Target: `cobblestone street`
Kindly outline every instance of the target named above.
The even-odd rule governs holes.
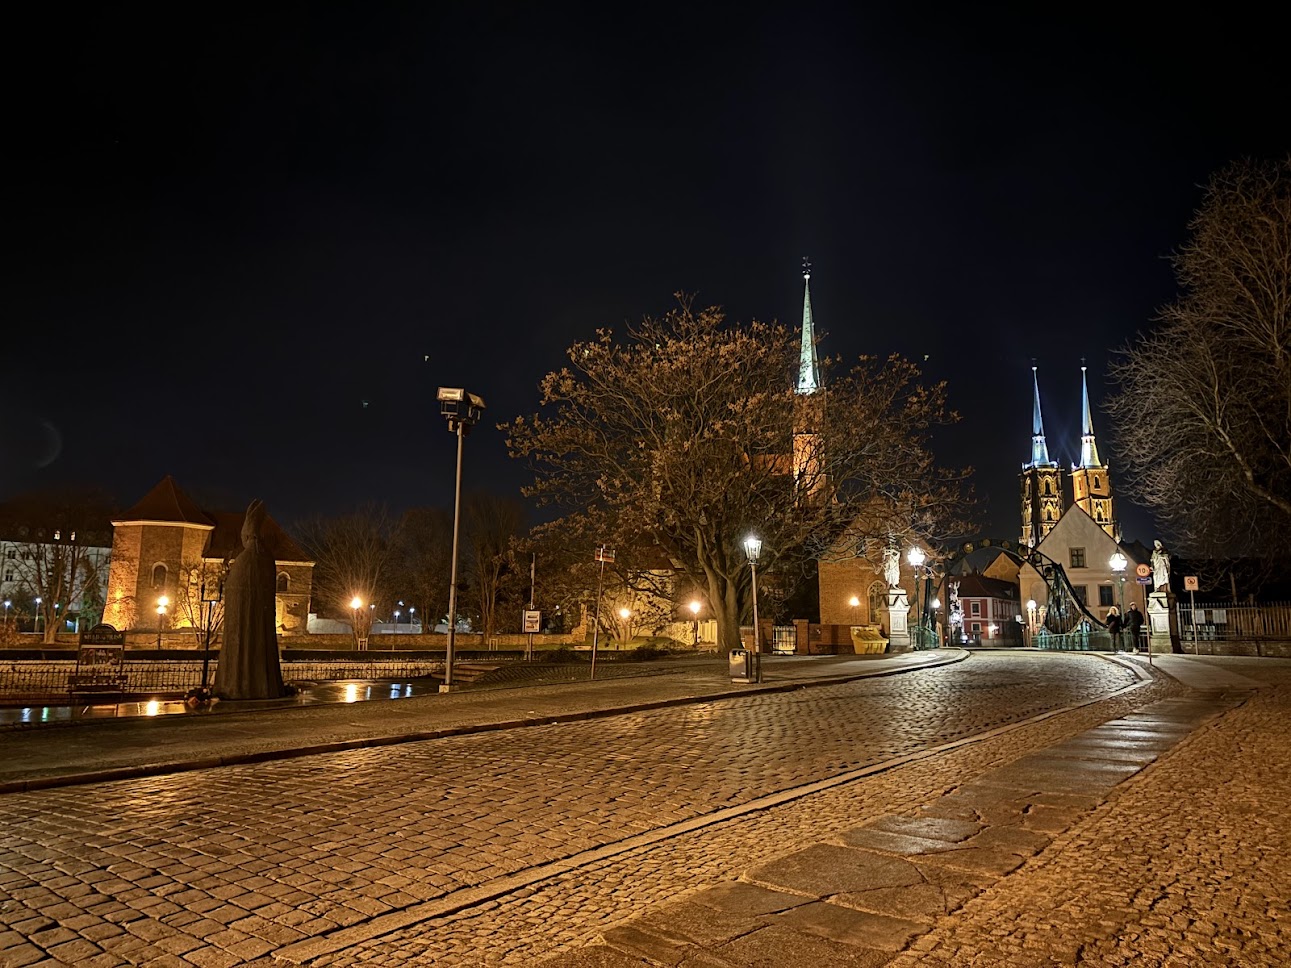
[[[953,665],[575,721],[0,796],[0,964],[189,965],[280,964],[532,964],[551,958],[577,964],[796,964],[793,946],[816,935],[837,947],[837,926],[801,929],[777,955],[721,953],[747,921],[713,916],[702,957],[681,944],[670,962],[635,922],[676,901],[711,889],[759,882],[749,872],[887,817],[921,810],[982,776],[1147,705],[1191,693],[1174,678],[1091,655],[979,653]],[[1189,763],[1188,782],[1247,751],[1245,726],[1186,738],[1173,757],[1135,777],[1147,756],[1112,772],[1116,791],[1073,808],[1049,844],[1017,872],[953,878],[954,917],[924,917],[913,949],[842,946],[835,963],[991,963],[1003,953],[1026,959],[1063,924],[1085,930],[1073,944],[1127,959],[1123,929],[1141,909],[1194,944],[1206,929],[1180,927],[1181,904],[1210,890],[1217,906],[1234,880],[1259,875],[1267,886],[1243,890],[1236,914],[1272,910],[1287,894],[1270,858],[1287,847],[1285,834],[1261,825],[1253,861],[1238,815],[1279,782],[1276,761],[1186,804],[1174,780],[1158,793],[1151,786],[1174,762]],[[1138,890],[1128,880],[1111,925],[1087,931],[1088,883],[1074,871],[1092,852],[1146,878]],[[1152,897],[1160,865],[1205,854],[1217,830],[1200,822],[1206,815],[1226,816],[1214,864]],[[1284,681],[1220,720],[1272,727],[1282,709],[1282,750],[1286,750]],[[1126,791],[1143,789],[1157,798],[1146,827],[1115,814]],[[1168,811],[1191,818],[1204,845],[1174,834]],[[1222,707],[1198,709],[1170,735],[1172,744]],[[1080,831],[1105,821],[1122,834],[1106,842]],[[1242,948],[1257,957],[1269,949],[1267,931]],[[1198,751],[1214,734],[1228,737],[1230,746]],[[1044,873],[1051,887],[1013,888]],[[832,963],[815,952],[800,962]]]

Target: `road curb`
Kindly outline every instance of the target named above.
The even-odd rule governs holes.
[[[884,677],[962,662],[971,656],[965,649],[914,666],[771,684],[765,683],[699,696],[683,696],[610,707],[390,735],[214,757],[206,756],[198,758],[0,782],[0,795],[190,772],[206,769],[275,761],[505,730],[590,720],[645,711],[766,694],[775,694],[820,686],[835,685],[863,679]]]

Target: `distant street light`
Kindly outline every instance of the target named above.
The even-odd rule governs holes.
[[[936,639],[937,647],[941,647],[941,641],[938,627],[939,610],[941,606],[940,598],[934,596],[930,602],[930,606],[932,610],[932,630]]]
[[[1033,637],[1035,633],[1036,612],[1037,604],[1034,599],[1029,599],[1026,604],[1028,617],[1028,622],[1027,626],[1029,642],[1028,646],[1033,645]]]
[[[437,397],[440,403],[441,415],[446,418],[449,431],[457,435],[457,451],[450,580],[450,595],[448,621],[449,625],[444,680],[440,687],[441,692],[450,692],[453,685],[453,670],[457,621],[456,607],[457,595],[458,556],[463,448],[464,439],[472,427],[481,420],[485,405],[482,398],[461,388],[438,387]]]
[[[164,619],[169,604],[169,600],[167,596],[163,595],[157,599],[157,607],[156,609],[158,617],[157,632],[157,641],[156,646],[159,651],[162,647],[162,631]]]
[[[1109,565],[1119,581],[1119,613],[1120,621],[1123,631],[1125,619],[1124,611],[1125,607],[1124,598],[1124,593],[1126,577],[1126,570],[1129,562],[1127,557],[1118,549],[1109,559]],[[1112,645],[1118,652],[1121,643],[1118,641]],[[1118,632],[1118,639],[1121,639],[1121,632]]]
[[[398,629],[399,621],[401,614],[400,610],[396,609],[393,613],[394,619],[394,626],[393,633],[398,635]]]
[[[41,596],[37,596],[34,600],[33,632],[40,632],[40,622],[41,618],[40,607],[43,600]]]
[[[744,540],[743,545],[751,570],[752,603],[753,613],[753,646],[752,651],[755,676],[755,681],[760,683],[762,679],[761,654],[759,628],[757,583],[756,570],[762,548],[762,541],[754,535],[750,535]]]
[[[701,608],[701,603],[697,600],[692,600],[688,606],[693,616],[694,628],[694,639],[693,644],[697,647],[699,640],[699,627],[698,615]]]

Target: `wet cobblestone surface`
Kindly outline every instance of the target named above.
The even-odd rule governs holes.
[[[601,945],[604,933],[627,929],[633,919],[680,902],[812,844],[841,844],[840,832],[925,805],[970,780],[1182,688],[1170,679],[814,793],[804,786],[988,731],[1057,708],[1095,699],[1136,681],[1131,670],[1096,657],[981,654],[958,665],[863,681],[568,723],[199,772],[0,796],[0,964],[282,965],[297,960],[314,964],[534,964],[552,955],[608,965],[643,955]],[[1024,876],[1063,844],[1061,836],[1018,870],[977,894],[950,923]],[[937,924],[921,928],[919,958],[968,947]],[[845,928],[810,911],[798,916],[823,939]],[[741,815],[748,803],[783,791],[803,795]],[[715,948],[731,927],[710,916]],[[671,825],[689,822],[695,828],[659,834]]]

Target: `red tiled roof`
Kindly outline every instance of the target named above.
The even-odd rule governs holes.
[[[987,577],[977,573],[969,573],[961,577],[958,592],[959,598],[989,598],[1009,600],[1016,600],[1018,596],[1017,588],[1014,584],[998,579]]]

